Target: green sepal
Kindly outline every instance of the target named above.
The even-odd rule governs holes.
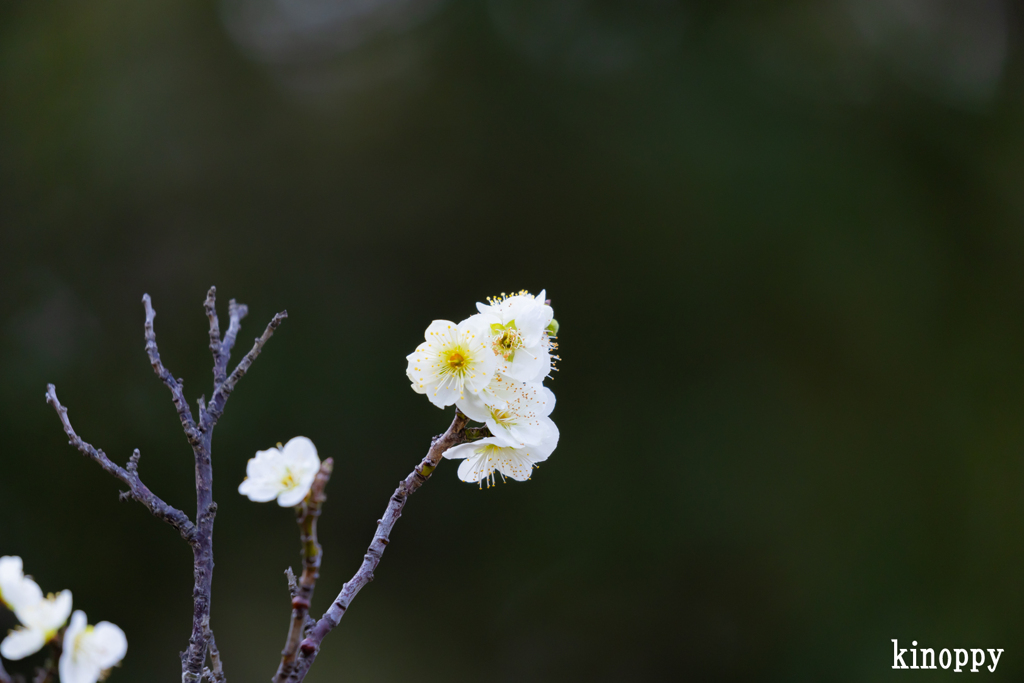
[[[514,320],[507,324],[508,325],[503,325],[499,323],[492,323],[490,327],[493,333],[498,334],[502,334],[508,329],[517,330],[517,326]]]

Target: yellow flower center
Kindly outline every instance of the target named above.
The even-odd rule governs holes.
[[[491,408],[490,411],[492,417],[499,425],[504,426],[514,422],[515,415],[508,411],[498,408]]]
[[[491,325],[491,330],[494,335],[492,345],[494,352],[508,362],[513,362],[516,349],[523,346],[522,337],[517,328],[515,321],[512,321],[506,325],[502,325],[497,323]]]
[[[454,370],[460,370],[465,365],[466,361],[465,357],[457,351],[453,351],[449,356],[446,363]]]

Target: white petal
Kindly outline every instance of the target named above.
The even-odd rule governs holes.
[[[281,493],[277,498],[278,504],[282,507],[295,507],[302,503],[309,491],[309,486],[303,487],[297,486]]]
[[[523,338],[524,344],[528,347],[534,346],[538,344],[545,329],[553,318],[553,311],[550,306],[546,306],[542,301],[529,296],[509,298],[509,316],[515,319],[516,326]]]
[[[507,445],[519,448],[534,447],[541,447],[544,442],[556,428],[550,417],[540,417],[525,423],[513,425],[506,429],[500,429],[496,432],[493,426],[490,430]]]
[[[466,393],[463,398],[456,402],[457,407],[468,417],[477,422],[483,422],[490,416],[490,412],[484,402],[484,393],[482,392],[476,394]]]
[[[473,483],[478,483],[487,477],[493,470],[493,466],[489,465],[487,457],[485,453],[481,452],[468,457],[460,464],[457,474],[462,481]]]
[[[552,366],[550,352],[547,347],[542,345],[541,351],[536,354],[541,360],[535,375],[526,381],[541,382],[550,375]]]
[[[13,610],[38,602],[43,598],[42,590],[30,577],[24,577],[22,559],[16,556],[5,556],[0,558],[0,601],[6,604]]]
[[[442,340],[450,339],[450,335],[454,333],[457,328],[456,323],[445,320],[433,320],[424,333],[428,344],[432,342],[436,344]]]
[[[75,638],[87,628],[87,617],[83,610],[77,610],[71,615],[71,619],[64,635],[64,643],[73,643]],[[72,649],[69,645],[64,650]]]
[[[283,459],[281,450],[276,448],[256,452],[255,458],[251,458],[247,463],[246,472],[247,477],[254,479],[279,479],[283,475],[285,467],[285,463]]]
[[[458,330],[461,335],[470,335],[470,338],[484,344],[491,338],[490,323],[499,321],[496,316],[480,314],[476,314],[462,321],[458,325]]]
[[[246,496],[254,502],[267,502],[276,498],[281,492],[282,487],[279,481],[264,479],[246,478],[239,486],[239,493]]]
[[[441,456],[447,459],[459,459],[471,457],[475,452],[478,444],[484,441],[489,441],[489,439],[482,439],[482,440],[470,443],[462,444],[451,448],[445,451]]]
[[[51,627],[56,630],[64,626],[72,610],[72,594],[70,590],[65,590],[56,596],[56,600],[54,600],[51,615]]]
[[[292,461],[296,461],[313,459],[319,462],[316,448],[312,441],[308,438],[303,436],[292,437],[283,447],[282,450],[283,457],[287,460]]]
[[[538,397],[541,406],[538,413],[545,416],[550,415],[554,408],[556,403],[556,398],[552,390],[541,385],[538,389]]]
[[[529,457],[526,455],[524,450],[509,448],[503,449],[494,457],[496,467],[501,473],[518,481],[526,481],[532,476],[533,464]]]
[[[497,365],[497,357],[489,350],[479,352],[489,354],[479,361],[474,363],[470,376],[465,379],[465,389],[464,393],[477,394],[484,390],[492,381]]]
[[[9,577],[19,577],[23,575],[23,560],[18,556],[2,556],[0,559],[0,580]]]
[[[498,372],[518,381],[530,381],[543,371],[546,360],[545,355],[539,352],[539,347],[525,347],[516,350],[512,363],[502,361],[498,368]]]
[[[98,622],[89,636],[89,645],[92,660],[103,669],[111,668],[123,659],[127,651],[127,641],[123,630],[108,621]]]
[[[307,496],[310,491],[318,470],[311,470],[300,473],[296,480],[296,484],[294,488],[297,493],[302,493],[298,503],[286,504],[281,502],[281,497],[279,497],[279,504],[286,507],[297,505]],[[285,496],[287,492],[284,492],[280,495]]]
[[[532,462],[537,463],[541,462],[547,459],[555,449],[558,443],[560,434],[554,422],[550,421],[546,426],[548,432],[536,446],[525,448]]]
[[[44,634],[51,634],[62,628],[71,612],[72,604],[71,591],[66,590],[55,596],[50,596],[30,605],[22,606],[15,610],[16,616],[26,627],[39,630]]]
[[[59,673],[61,683],[97,683],[102,673],[102,668],[90,660],[83,658],[74,659],[69,656],[62,655],[59,665]]]
[[[458,390],[447,385],[445,386],[435,386],[432,390],[427,392],[427,396],[429,401],[439,408],[443,408],[453,404],[462,396]]]
[[[16,611],[37,603],[43,599],[43,595],[42,591],[36,582],[30,578],[24,577],[17,582],[13,582],[4,587],[3,593],[0,597],[12,610]]]
[[[14,630],[0,643],[0,656],[12,661],[17,661],[38,652],[45,644],[46,640],[45,633],[40,630],[21,627]]]

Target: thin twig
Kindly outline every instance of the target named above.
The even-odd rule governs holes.
[[[157,346],[153,322],[156,314],[153,308],[148,294],[144,294],[143,299],[146,314],[145,327],[146,351],[154,371],[171,392],[173,402],[177,410],[183,429],[190,443],[195,447],[201,439],[187,401],[184,396],[183,387],[181,380],[176,380],[170,372],[163,366]]]
[[[253,347],[239,363],[231,374],[221,383],[217,385],[209,403],[205,421],[203,425],[205,429],[211,429],[223,413],[225,403],[239,380],[243,377],[266,343],[287,316],[287,311],[282,311],[274,316],[262,335],[256,339]],[[241,305],[240,310],[245,308]]]
[[[227,378],[227,368],[230,358],[240,327],[241,320],[248,314],[248,307],[243,304],[237,304],[233,298],[229,302],[229,326],[222,339],[220,334],[219,319],[216,312],[216,287],[211,287],[204,302],[204,306],[209,322],[210,349],[214,360],[214,386],[216,387],[224,383]]]
[[[298,586],[297,579],[291,567],[290,566],[286,568],[285,572],[287,584],[290,596],[293,598],[298,594]]]
[[[33,683],[49,683],[58,679],[59,671],[59,662],[63,648],[62,644],[64,632],[63,630],[49,640],[49,654],[43,666],[36,669],[36,675],[33,680]]]
[[[206,671],[207,678],[213,683],[226,683],[226,677],[223,670],[223,663],[212,632],[209,632],[208,646],[211,668]]]
[[[13,683],[12,679],[3,667],[2,660],[0,660],[0,683]]]
[[[209,323],[209,347],[213,356],[214,364],[213,372],[215,384],[223,381],[223,378],[218,376],[218,372],[222,365],[221,357],[222,355],[222,346],[219,325],[219,321],[216,310],[216,287],[211,285],[204,303],[204,307]]]
[[[222,343],[221,361],[222,365],[218,375],[215,380],[218,384],[224,382],[226,378],[226,370],[240,327],[241,320],[245,318],[248,313],[248,309],[246,305],[236,303],[235,299],[229,299],[229,326],[227,331],[224,336]]]
[[[307,499],[297,512],[297,521],[300,531],[300,539],[302,544],[303,570],[292,596],[292,618],[278,671],[273,679],[274,683],[284,683],[294,668],[300,642],[305,634],[305,628],[322,558],[322,548],[318,541],[317,532],[317,520],[321,512],[322,505],[326,499],[325,488],[333,470],[333,458],[328,458],[322,463],[314,481]],[[289,584],[295,580],[293,573]]]
[[[46,401],[56,411],[71,445],[98,464],[107,472],[129,487],[129,491],[121,495],[135,500],[143,505],[156,517],[166,522],[178,530],[185,540],[192,543],[195,535],[195,527],[186,514],[163,501],[150,490],[141,480],[138,473],[139,450],[135,450],[126,469],[111,461],[103,451],[95,448],[78,436],[71,424],[67,415],[67,408],[60,404],[53,384],[47,384]]]
[[[379,520],[376,532],[360,567],[353,577],[345,584],[333,603],[300,644],[300,653],[293,670],[285,683],[299,683],[303,681],[318,652],[324,638],[340,622],[351,602],[362,588],[373,579],[373,574],[390,539],[390,533],[401,514],[409,496],[417,490],[431,475],[445,451],[465,441],[465,428],[469,418],[457,411],[452,423],[444,434],[434,438],[426,456],[400,484],[390,499],[383,517]]]

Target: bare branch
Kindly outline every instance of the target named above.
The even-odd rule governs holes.
[[[80,438],[74,430],[67,416],[67,408],[60,404],[53,384],[47,384],[46,402],[55,409],[72,446],[76,448],[84,455],[95,461],[107,472],[129,487],[127,496],[141,503],[156,517],[166,522],[178,530],[185,540],[192,543],[195,535],[195,527],[184,512],[169,505],[153,493],[139,478],[138,471],[139,452],[136,448],[125,470],[110,460],[106,454]]]
[[[49,652],[43,666],[36,668],[33,683],[50,683],[57,680],[59,675],[58,665],[63,649],[63,643],[64,631],[63,629],[48,640]]]
[[[285,573],[287,583],[290,596],[293,598],[298,594],[298,586],[297,579],[291,567],[290,566],[286,568]]]
[[[431,475],[445,451],[465,441],[465,428],[469,418],[457,411],[452,423],[444,434],[434,438],[426,456],[400,484],[390,499],[382,519],[378,520],[376,532],[361,565],[355,574],[344,586],[330,607],[302,641],[299,647],[300,652],[294,668],[284,683],[299,683],[303,681],[318,652],[324,638],[339,623],[351,603],[363,586],[372,581],[374,572],[388,543],[391,531],[400,516],[409,496],[417,490]]]
[[[316,526],[323,502],[326,500],[325,489],[333,470],[333,458],[328,458],[323,463],[313,482],[309,495],[303,505],[297,510],[297,520],[300,530],[300,538],[302,545],[303,571],[292,594],[292,618],[279,669],[273,679],[274,683],[284,683],[294,669],[300,642],[303,638],[316,582],[319,577],[319,570],[322,558],[322,548],[318,541]],[[294,574],[290,574],[289,586],[295,583]]]
[[[229,301],[229,316],[230,320],[228,329],[224,336],[222,344],[222,354],[225,371],[240,328],[241,320],[247,316],[248,312],[247,306],[243,304],[237,304],[234,298]]]
[[[176,380],[170,372],[163,366],[157,346],[153,322],[156,314],[153,308],[148,294],[144,294],[143,299],[146,314],[145,327],[146,351],[154,371],[171,391],[173,402],[177,410],[181,424],[190,443],[194,446],[199,442],[200,436],[187,401],[184,396],[182,380]]]
[[[194,454],[197,498],[195,524],[183,512],[166,504],[142,483],[138,474],[139,452],[135,451],[124,469],[113,462],[103,453],[77,436],[67,418],[67,410],[58,402],[53,385],[48,385],[47,402],[56,410],[71,444],[128,487],[121,495],[122,499],[132,498],[143,504],[153,514],[174,526],[192,547],[194,580],[192,630],[187,651],[182,654],[182,683],[199,683],[204,677],[215,683],[225,682],[223,669],[210,626],[213,556],[212,538],[217,506],[212,497],[212,461],[211,452],[212,430],[223,411],[226,400],[286,315],[285,311],[275,316],[252,349],[229,376],[226,368],[247,308],[231,300],[229,306],[230,323],[222,340],[216,309],[216,289],[211,287],[204,303],[210,327],[209,332],[210,348],[214,358],[214,390],[208,406],[202,396],[198,401],[199,421],[198,426],[185,398],[181,379],[177,379],[164,367],[158,350],[153,323],[156,314],[148,294],[144,295],[146,352],[155,373],[169,389],[181,423]],[[0,683],[11,683],[12,678],[3,672]],[[204,667],[208,657],[213,668]]]
[[[218,377],[218,372],[222,372],[221,369],[226,363],[222,362],[222,345],[219,325],[219,321],[216,310],[216,287],[211,285],[204,302],[204,307],[209,323],[209,346],[214,362],[214,366],[213,370],[216,384],[224,380],[222,377]]]
[[[238,381],[242,378],[260,353],[265,344],[287,316],[287,311],[282,311],[274,316],[262,335],[256,339],[253,347],[239,363],[231,374],[221,383],[216,387],[208,406],[209,424],[204,424],[205,429],[211,429],[223,413],[225,404]],[[241,309],[245,306],[238,306],[239,318],[241,318]]]
[[[213,683],[226,683],[226,677],[223,670],[223,663],[212,632],[213,631],[209,631],[208,649],[211,664],[211,668],[205,671],[206,677]]]
[[[241,321],[249,313],[246,305],[237,303],[234,298],[229,301],[229,326],[222,339],[220,334],[219,319],[216,312],[216,287],[211,287],[204,302],[204,306],[210,325],[210,348],[214,361],[214,384],[215,388],[223,383],[227,378],[227,368],[232,350],[235,344]]]

